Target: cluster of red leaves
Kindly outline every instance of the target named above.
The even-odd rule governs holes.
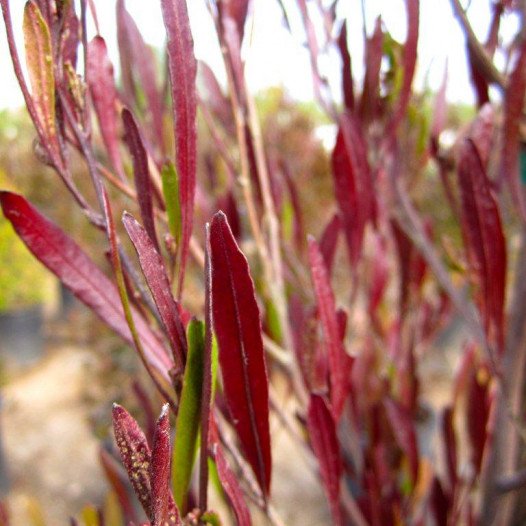
[[[151,53],[122,0],[116,2],[122,89],[117,88],[105,41],[99,34],[88,43],[85,31],[89,8],[96,23],[94,3],[81,2],[80,18],[73,3],[28,0],[23,17],[29,85],[24,78],[14,40],[8,0],[0,0],[13,62],[46,162],[56,170],[91,223],[106,233],[115,281],[111,280],[74,241],[21,196],[4,190],[0,195],[1,208],[31,252],[110,327],[135,348],[160,396],[167,401],[156,424],[146,395],[138,393],[148,423],[148,438],[128,412],[116,404],[112,416],[117,448],[134,491],[150,525],[220,523],[216,514],[208,509],[209,462],[213,467],[239,525],[251,524],[247,497],[274,519],[270,501],[272,470],[267,346],[274,366],[286,371],[299,404],[298,422],[316,459],[334,524],[424,524],[429,515],[436,524],[472,523],[477,517],[475,488],[484,475],[492,446],[494,393],[506,351],[506,287],[507,249],[497,188],[505,178],[523,215],[523,197],[517,168],[520,121],[526,87],[524,44],[507,80],[504,103],[504,138],[497,164],[503,173],[490,178],[491,141],[497,122],[484,107],[451,161],[439,146],[446,112],[445,81],[438,95],[430,138],[420,147],[412,90],[419,33],[419,1],[406,0],[407,35],[404,45],[394,41],[379,18],[365,43],[365,73],[360,94],[353,77],[345,21],[338,20],[337,2],[315,6],[326,30],[321,43],[311,7],[303,0],[296,5],[304,24],[317,101],[338,128],[330,165],[333,185],[330,216],[317,241],[311,235],[305,244],[306,216],[302,210],[302,188],[292,160],[276,151],[265,151],[254,102],[245,84],[243,46],[250,0],[217,0],[209,3],[225,62],[229,91],[227,98],[210,67],[195,61],[186,1],[160,0],[167,34],[168,81],[171,95],[173,132],[166,127],[165,94]],[[421,424],[422,403],[419,360],[456,311],[472,331],[472,341],[465,346],[451,399],[440,420],[444,472],[432,467]],[[423,167],[434,162],[465,245],[460,278],[445,266],[446,255],[433,233],[441,226],[420,214],[411,188],[422,184]],[[187,268],[194,269],[190,255],[204,268],[204,324],[186,311],[183,289]],[[101,462],[126,519],[132,525],[140,522],[111,452],[101,451]],[[342,67],[342,106],[336,104],[318,65],[321,55],[332,46],[340,52]],[[92,180],[98,204],[94,206],[77,190],[70,171],[70,149],[80,152]],[[196,125],[198,105],[210,132],[214,151],[203,155],[211,193],[197,177],[198,155]],[[132,199],[142,224],[125,211],[121,222],[137,256],[137,263],[127,254],[127,241],[112,218],[119,198],[109,196],[108,183]],[[489,100],[487,65],[470,43],[471,68],[480,101]],[[239,243],[252,236],[259,259],[254,280]],[[503,5],[494,17],[486,52],[494,53],[500,15],[511,6]],[[466,476],[458,442],[463,431],[468,436],[470,470]],[[194,209],[213,219],[201,231],[193,232]],[[97,120],[104,154],[96,157],[96,137],[91,128],[92,110]],[[190,487],[194,458],[199,457],[198,489]],[[78,74],[77,53],[81,45],[86,57],[83,75]],[[195,87],[198,68],[206,86],[199,98]],[[294,235],[285,236],[287,210],[291,213]],[[346,242],[347,258],[337,252],[339,236]],[[170,413],[177,423],[171,447]],[[312,289],[303,288],[305,272],[311,275]],[[227,182],[218,182],[219,160]],[[449,181],[452,170],[458,175],[458,186]],[[466,285],[472,288],[470,299],[463,296]],[[365,312],[360,325],[353,313]],[[215,379],[218,362],[222,380]],[[287,22],[287,8],[279,1]]]

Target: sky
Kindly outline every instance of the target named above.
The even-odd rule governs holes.
[[[245,47],[247,83],[254,92],[275,85],[283,86],[293,98],[304,101],[313,99],[309,57],[304,45],[304,35],[295,0],[282,0],[289,10],[293,31],[292,35],[283,27],[281,13],[276,0],[253,0],[254,17],[252,27],[250,45]],[[450,0],[421,0],[419,58],[414,87],[419,90],[426,85],[436,91],[442,80],[446,63],[449,71],[447,94],[449,101],[472,103],[474,96],[469,81],[466,63],[464,37],[450,7]],[[189,0],[188,4],[196,57],[207,62],[221,81],[224,77],[222,63],[215,32],[204,0]],[[164,46],[165,36],[159,0],[127,0],[126,5],[135,20],[148,44],[158,47]],[[406,30],[404,0],[365,0],[366,25],[368,32],[372,31],[376,17],[381,15],[385,25],[395,39],[403,43]],[[362,7],[361,0],[340,0],[338,15],[347,17],[350,52],[353,59],[353,72],[358,79],[363,73]],[[12,69],[3,24],[0,23],[0,109],[20,106],[23,102]],[[118,65],[115,22],[115,0],[94,0],[99,18],[101,34],[106,40],[112,61]],[[490,17],[490,0],[471,0],[468,13],[476,34],[484,41]],[[335,51],[320,61],[320,67],[338,91],[339,59]],[[12,14],[18,48],[23,56],[23,39],[21,31],[24,0],[10,0]],[[518,23],[514,16],[508,16],[503,21],[503,35],[513,35]],[[91,36],[95,34],[94,27],[90,24]]]

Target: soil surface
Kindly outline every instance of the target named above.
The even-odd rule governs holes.
[[[77,515],[83,506],[88,503],[99,504],[103,501],[107,485],[98,463],[98,443],[89,420],[90,410],[85,393],[93,391],[98,380],[95,354],[78,346],[62,346],[49,351],[47,356],[29,369],[13,376],[2,392],[3,401],[1,415],[2,438],[11,490],[7,498],[13,526],[25,526],[32,523],[31,517],[42,513],[46,526],[66,525],[72,515]],[[272,504],[285,524],[319,525],[328,523],[328,513],[324,497],[312,466],[312,458],[298,446],[276,418],[271,423],[274,464],[272,490]],[[254,524],[269,524],[256,512]],[[291,412],[285,401],[282,410]],[[223,515],[226,519],[225,524],[229,524],[228,515]]]

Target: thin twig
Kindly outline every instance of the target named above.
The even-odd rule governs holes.
[[[462,28],[471,52],[476,60],[478,65],[482,68],[481,74],[489,81],[495,84],[503,90],[506,86],[506,81],[504,77],[496,67],[483,46],[476,37],[465,11],[460,3],[460,0],[451,0],[452,9]]]

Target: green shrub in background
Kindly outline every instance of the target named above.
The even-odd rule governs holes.
[[[40,263],[38,263],[15,233],[10,222],[1,216],[0,221],[0,311],[19,310],[43,302],[50,297],[51,285],[49,274]],[[5,175],[0,170],[0,183],[5,185]]]

